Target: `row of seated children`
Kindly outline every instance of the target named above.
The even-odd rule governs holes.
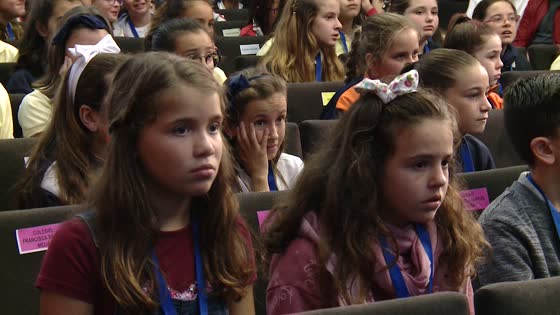
[[[329,48],[322,48],[320,61],[324,64],[325,75],[315,75],[314,64],[318,49],[314,46],[335,42],[335,53],[338,55],[350,53],[352,39],[362,20],[362,15],[371,15],[384,11],[377,1],[363,1],[359,3],[355,0],[334,1],[317,3],[312,0],[285,1],[278,5],[284,8],[278,23],[283,31],[276,35],[280,41],[265,62],[269,70],[276,74],[288,73],[283,77],[290,82],[321,80],[341,80],[340,64],[330,56]],[[29,15],[21,44],[23,48],[18,63],[19,68],[33,71],[25,72],[26,76],[15,76],[20,80],[8,84],[8,92],[13,93],[30,93],[31,82],[44,72],[46,56],[46,43],[56,21],[73,5],[81,5],[79,1],[65,0],[45,0],[34,2]],[[517,27],[516,9],[508,0],[490,0],[481,2],[477,7],[473,16],[499,33],[504,46],[502,58],[504,63],[504,68],[528,70],[528,64],[521,54],[519,56],[511,44]],[[434,41],[439,24],[437,2],[432,0],[394,0],[385,9],[405,16],[415,23],[421,32],[421,49],[424,53],[438,46]],[[143,27],[141,33],[149,37],[161,22],[173,18],[185,17],[197,20],[204,24],[213,37],[213,10],[206,0],[171,0],[163,3],[158,9],[149,27]],[[336,14],[341,22],[329,25],[330,29],[320,29],[321,23],[313,23],[315,27],[306,22],[315,19],[313,18]],[[129,3],[131,15],[149,16],[148,6],[144,3],[135,5]],[[98,6],[94,5],[110,23],[115,17],[115,8]],[[119,37],[133,29],[123,31],[115,26],[114,34]],[[267,53],[274,41],[270,39],[260,53]],[[290,44],[290,38],[301,38],[301,44]],[[288,65],[298,63],[297,67],[288,66],[275,60],[288,61]],[[307,57],[293,60],[285,56],[303,56]],[[34,52],[38,47],[41,54]],[[118,5],[118,1],[113,1],[113,5]],[[306,60],[301,65],[299,59]],[[104,4],[108,1],[96,1]],[[131,24],[124,21],[125,26]]]
[[[31,3],[29,11],[26,15],[24,28],[15,39],[18,43],[19,51],[10,45],[2,42],[3,50],[2,62],[17,62],[16,70],[5,87],[9,93],[17,93],[27,94],[33,91],[32,84],[46,74],[46,69],[53,66],[48,64],[47,54],[50,41],[58,23],[67,11],[76,6],[91,5],[97,9],[100,15],[106,19],[114,36],[135,37],[150,37],[152,32],[163,22],[175,18],[188,18],[198,21],[203,24],[212,37],[214,20],[212,7],[210,2],[206,0],[172,0],[164,2],[153,15],[148,1],[135,1],[129,0],[122,2],[118,0],[114,1],[97,0],[92,3],[88,1],[70,0],[36,0]],[[121,4],[127,10],[117,21]],[[25,13],[13,9],[20,17]],[[222,71],[220,75],[222,82],[226,79]],[[216,7],[223,7],[220,1]],[[40,80],[37,85],[41,86]]]
[[[252,314],[251,286],[255,279],[255,265],[247,229],[239,217],[231,193],[232,182],[271,191],[270,170],[277,189],[286,178],[273,173],[281,169],[280,137],[285,121],[285,83],[271,75],[256,71],[232,77],[227,84],[227,107],[220,102],[221,89],[206,66],[158,53],[131,57],[90,53],[118,49],[107,33],[96,45],[77,46],[70,52],[78,59],[70,68],[58,90],[56,116],[63,106],[67,112],[53,119],[40,141],[45,144],[56,122],[72,118],[88,139],[76,141],[77,145],[92,144],[83,151],[87,174],[74,173],[68,176],[88,178],[97,167],[101,178],[80,183],[95,192],[88,198],[85,193],[78,203],[89,202],[95,213],[67,222],[49,249],[37,284],[41,291],[41,306],[45,313],[70,310],[74,313],[114,313],[115,309],[136,313],[176,304],[197,309],[229,310],[233,314]],[[454,145],[466,128],[482,128],[489,106],[483,92],[489,84],[480,64],[464,53],[462,68],[450,68],[449,75],[469,70],[481,77],[472,83],[482,119],[464,119],[460,107],[458,120],[441,97],[424,90],[414,91],[419,80],[417,71],[408,72],[387,87],[378,81],[363,81],[364,96],[341,118],[339,131],[309,163],[284,204],[275,209],[267,225],[266,244],[272,258],[268,310],[273,314],[398,297],[386,266],[398,256],[397,265],[405,274],[403,294],[414,295],[445,290],[463,291],[472,299],[469,277],[486,246],[479,227],[462,207],[452,180]],[[302,265],[291,259],[290,246],[316,259],[316,265]],[[96,78],[100,87],[109,87],[108,95],[87,95],[90,82]],[[226,142],[222,141],[221,125],[238,155],[230,157]],[[379,278],[372,279],[363,271],[380,262]],[[47,169],[65,158],[53,154],[42,162]],[[291,304],[281,299],[285,289],[298,295]],[[127,255],[128,269],[118,263],[125,254],[125,245],[136,255]],[[306,275],[283,278],[283,267]],[[205,287],[219,288],[221,293],[206,295]],[[431,60],[427,56],[417,64],[422,86],[422,62]],[[414,264],[419,273],[412,276],[405,266]],[[440,94],[451,93],[446,86],[433,87]],[[105,60],[109,64],[99,71],[94,67]],[[235,175],[245,170],[251,181]],[[56,178],[68,175],[57,170],[53,167]],[[54,144],[50,146],[64,149],[69,143]],[[220,263],[223,257],[233,257],[226,265]],[[312,290],[319,287],[327,290],[325,295]],[[303,235],[293,241],[301,226]],[[321,286],[301,287],[315,282]],[[347,288],[348,280],[358,286]],[[224,233],[216,236],[215,228]],[[441,50],[442,59],[448,50]]]
[[[21,206],[25,208],[82,203],[88,188],[90,175],[103,164],[108,139],[106,118],[102,109],[103,92],[110,85],[107,81],[110,69],[124,57],[111,57],[106,53],[118,53],[119,49],[110,35],[102,29],[100,41],[94,45],[79,45],[67,51],[80,65],[74,64],[60,83],[53,108],[52,119],[44,122],[38,143],[30,157],[24,179],[20,182]],[[254,69],[231,79],[226,85],[229,95],[227,122],[228,137],[233,146],[238,163],[236,169],[239,176],[239,191],[265,191],[289,188],[304,164],[299,158],[282,153],[285,132],[286,104],[286,85],[284,81],[259,70]],[[176,19],[165,23],[153,36],[153,50],[171,52],[184,58],[194,54],[194,59],[203,64],[208,71],[212,71],[212,56],[197,51],[193,52],[185,48],[190,39],[196,39],[198,44],[204,44],[204,37],[210,42],[210,37],[199,24],[189,20]],[[101,17],[91,13],[90,9],[78,8],[70,12],[69,21],[102,21]],[[89,55],[80,59],[84,53],[78,50],[91,50],[104,56],[99,62],[95,57],[90,67],[85,67],[76,73],[73,69],[82,65]],[[90,32],[96,32],[65,23],[55,37],[66,43],[72,34],[71,27]],[[72,81],[76,102],[71,98],[66,98],[68,81]],[[104,57],[114,61],[112,67],[102,67],[97,65]]]
[[[443,97],[445,86],[423,89],[421,60],[414,69],[396,77],[390,84],[366,78],[358,87],[363,96],[341,118],[333,134],[309,160],[291,191],[280,201],[264,224],[264,243],[269,263],[269,285],[267,291],[267,314],[280,314],[446,291],[464,292],[472,306],[471,277],[479,270],[479,281],[486,285],[494,279],[523,279],[557,275],[554,226],[557,153],[558,111],[553,106],[560,93],[560,76],[555,74],[520,82],[506,96],[506,125],[516,148],[532,167],[531,175],[525,174],[484,213],[481,221],[498,257],[492,259],[480,224],[463,208],[454,179],[456,148],[465,124]],[[70,310],[74,314],[142,313],[173,309],[196,313],[206,310],[213,313],[254,314],[252,289],[260,256],[252,251],[258,243],[240,217],[231,186],[239,181],[234,166],[239,160],[229,151],[227,137],[236,139],[240,157],[247,157],[245,149],[258,146],[262,162],[277,144],[262,141],[282,129],[281,119],[285,112],[285,83],[267,73],[247,73],[231,78],[225,93],[203,64],[158,52],[126,57],[98,54],[88,64],[84,55],[72,66],[60,92],[78,100],[81,75],[74,75],[105,58],[119,64],[112,75],[98,76],[110,87],[102,105],[106,148],[100,164],[99,177],[91,183],[91,194],[84,199],[90,211],[64,223],[50,244],[36,284],[41,291],[41,310],[46,315]],[[463,71],[482,78],[475,84],[478,98],[485,102],[483,90],[488,76],[474,57],[459,53],[460,61],[448,57],[456,66],[449,71]],[[250,128],[229,124],[233,109],[241,116],[264,108],[269,103],[268,112],[280,113],[280,119],[249,121]],[[270,81],[264,85],[281,87],[265,102],[250,102],[241,107],[243,95],[265,79]],[[543,266],[533,266],[526,258],[533,248],[524,248],[516,234],[504,235],[511,229],[524,233],[543,251],[530,259],[547,258]],[[542,234],[530,231],[531,223],[543,226]],[[445,62],[445,49],[432,55]],[[519,262],[526,262],[527,270],[515,270]],[[506,269],[503,260],[518,255]],[[509,213],[525,220],[522,228]],[[534,92],[541,96],[526,106]],[[260,142],[257,128],[264,125]],[[272,164],[260,162],[264,169]],[[472,124],[479,129],[483,122]]]

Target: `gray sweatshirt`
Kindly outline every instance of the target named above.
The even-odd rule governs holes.
[[[493,248],[484,263],[477,268],[478,275],[473,282],[475,289],[485,285],[499,282],[528,280],[556,276],[560,276],[560,241],[558,237],[552,216],[546,202],[540,193],[527,178],[528,172],[524,172],[510,187],[488,206],[479,219],[484,229],[486,237]]]

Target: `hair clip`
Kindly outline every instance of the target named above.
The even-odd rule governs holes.
[[[386,104],[390,102],[400,95],[416,92],[418,87],[419,77],[417,70],[412,70],[398,76],[388,84],[382,82],[378,80],[365,79],[354,88],[360,93],[374,93]]]

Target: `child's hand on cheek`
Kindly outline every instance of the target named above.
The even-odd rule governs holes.
[[[268,128],[264,130],[263,134],[261,139],[257,139],[257,135],[253,124],[245,125],[242,121],[237,129],[237,144],[240,157],[246,170],[251,178],[252,186],[252,191],[269,191],[268,182],[268,164],[267,145],[269,134]]]

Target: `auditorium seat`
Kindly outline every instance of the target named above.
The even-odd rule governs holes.
[[[465,315],[469,314],[469,308],[467,299],[465,295],[457,292],[442,292],[407,298],[396,299],[365,304],[318,310],[301,313],[299,315],[369,315],[371,314],[380,315],[447,315],[451,314],[456,315]]]
[[[214,12],[218,13],[224,17],[226,21],[243,21],[247,24],[249,24],[250,14],[249,15],[249,10],[245,9],[215,9]]]
[[[215,36],[215,44],[218,48],[219,52],[222,56],[234,57],[244,55],[255,55],[265,42],[267,38],[263,36],[249,37],[231,37]]]
[[[560,71],[555,71],[542,70],[538,71],[510,71],[502,73],[501,77],[500,82],[502,85],[504,91],[516,81],[521,79],[525,79],[536,76],[540,74],[543,74],[552,72],[556,72],[560,73]]]
[[[261,57],[260,56],[252,55],[248,55],[244,56],[239,56],[235,57],[234,62],[235,72],[240,71],[246,69],[246,68],[255,67],[257,66],[259,62]]]
[[[494,160],[496,167],[500,168],[524,164],[517,152],[515,150],[505,129],[504,114],[504,110],[490,110],[487,122],[486,127],[483,133],[475,136],[487,146]]]
[[[23,98],[24,98],[26,94],[9,94],[9,99],[10,99],[12,115],[13,125],[13,132],[14,138],[22,138],[23,136],[21,125],[19,123],[18,115],[19,107]]]
[[[471,189],[486,188],[488,193],[489,202],[491,202],[504,192],[506,188],[518,179],[521,173],[528,170],[528,165],[519,165],[510,167],[500,168],[489,170],[457,174],[459,182],[463,184],[465,189]]]
[[[39,291],[33,287],[40,268],[42,259],[44,255],[44,251],[19,255],[15,234],[15,230],[18,229],[39,226],[61,222],[71,217],[80,210],[78,207],[67,206],[61,207],[8,211],[0,212],[0,250],[2,253],[0,261],[0,292],[2,303],[0,303],[0,314],[39,314]]]
[[[247,193],[243,193],[237,194],[240,206],[240,210],[241,214],[247,222],[256,237],[259,237],[260,233],[259,223],[257,215],[257,211],[270,210],[278,199],[286,195],[286,191],[281,191],[279,192],[269,192]],[[253,291],[255,304],[255,311],[256,315],[266,315],[266,290],[268,283],[267,275],[266,274],[267,270],[264,270],[265,274],[259,273],[257,281],[254,285]]]
[[[115,41],[123,53],[130,53],[132,54],[144,52],[145,50],[144,38],[126,37],[114,37]]]
[[[344,86],[344,82],[341,81],[337,82],[318,82],[296,83],[288,83],[288,121],[294,122],[298,123],[305,120],[310,120],[319,119],[321,113],[325,105],[323,97],[330,93],[332,94],[340,89]]]
[[[462,13],[467,11],[469,1],[445,0],[439,0],[438,3],[438,9],[439,23],[440,29],[447,30],[450,20],[453,15],[457,13]]]
[[[290,122],[286,123],[286,128],[284,140],[284,152],[293,155],[303,158],[301,143],[301,138],[298,126],[297,124]]]
[[[15,186],[24,173],[25,167],[24,157],[28,156],[33,146],[36,142],[36,138],[20,138],[16,139],[0,139],[0,155],[2,163],[0,163],[0,211],[16,209],[16,195]]]
[[[528,47],[529,59],[533,70],[549,70],[551,65],[559,54],[558,47],[555,45],[540,44],[536,44]]]
[[[214,33],[216,37],[239,37],[240,29],[248,25],[248,20],[233,20],[231,21],[218,21],[214,23]]]
[[[299,123],[299,129],[301,137],[301,143],[303,158],[306,159],[310,156],[311,153],[315,152],[319,144],[325,141],[330,134],[337,122],[337,120],[307,120]]]
[[[560,302],[557,300],[560,295],[560,277],[549,278],[514,282],[506,282],[493,284],[480,288],[475,294],[474,302],[476,315],[502,315],[555,314],[560,314]]]

